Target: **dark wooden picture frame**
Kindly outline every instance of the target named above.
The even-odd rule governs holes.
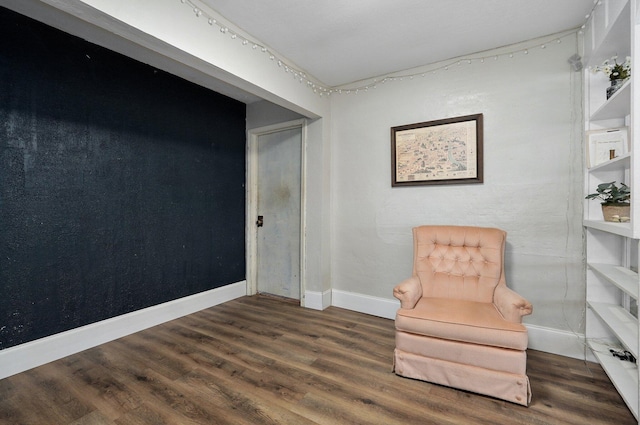
[[[470,115],[406,125],[391,128],[391,166],[393,187],[423,185],[483,183],[483,114]]]

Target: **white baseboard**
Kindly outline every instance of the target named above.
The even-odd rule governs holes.
[[[555,329],[525,324],[528,330],[529,340],[529,348],[550,353],[583,360],[596,361],[590,350],[585,350],[584,335]],[[337,307],[394,320],[400,304],[397,300],[376,297],[355,293],[337,290],[332,290],[332,305]]]
[[[142,330],[246,295],[246,280],[119,316],[6,349],[0,351],[0,379],[4,378]],[[330,305],[393,320],[400,303],[396,300],[337,290],[331,290],[323,292],[305,291],[305,307],[322,311]],[[596,361],[590,350],[585,350],[584,335],[526,324],[529,334],[529,348],[574,358]]]
[[[332,290],[322,292],[310,291],[305,291],[304,300],[304,307],[313,309],[318,310],[323,310],[332,305]]]
[[[0,351],[0,379],[19,373],[64,357],[163,323],[246,295],[246,281],[243,281],[189,296],[91,324],[9,348]]]
[[[395,319],[396,313],[400,306],[400,302],[395,299],[388,299],[339,290],[332,290],[332,305],[338,307],[389,319]]]
[[[528,330],[529,340],[529,348],[540,351],[588,361],[597,362],[595,357],[590,350],[586,348],[585,338],[584,334],[578,334],[567,331],[560,330],[528,324],[525,324]]]

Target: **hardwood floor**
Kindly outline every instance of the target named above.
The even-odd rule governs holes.
[[[405,424],[638,424],[599,365],[535,351],[528,352],[528,373],[534,398],[529,408],[498,400],[424,382],[399,377],[391,372],[394,343],[393,321],[332,307],[324,311],[308,310],[280,300],[257,296],[241,298],[102,345],[0,381],[0,424],[94,425],[157,424]]]

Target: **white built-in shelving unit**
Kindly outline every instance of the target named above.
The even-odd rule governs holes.
[[[606,372],[634,415],[638,419],[639,399],[639,377],[637,364],[614,357],[609,349],[618,349],[630,352],[637,359],[640,350],[637,305],[640,283],[638,274],[640,233],[640,158],[637,154],[640,148],[640,136],[636,137],[635,127],[640,121],[640,68],[640,47],[639,0],[602,0],[597,3],[584,31],[585,132],[589,131],[627,127],[629,149],[612,160],[589,167],[585,164],[585,195],[594,192],[599,183],[614,181],[627,183],[631,188],[631,221],[626,223],[604,222],[599,201],[584,200],[584,225],[586,237],[587,283],[587,296],[586,339],[589,347]],[[628,55],[632,58],[632,76],[610,99],[606,99],[606,88],[609,84],[608,77],[602,73],[594,73],[589,70],[615,55],[623,62]]]

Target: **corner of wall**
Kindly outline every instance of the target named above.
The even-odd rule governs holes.
[[[324,310],[332,305],[332,290],[328,290],[323,292],[311,291],[305,291],[304,298],[304,307],[317,310]]]

